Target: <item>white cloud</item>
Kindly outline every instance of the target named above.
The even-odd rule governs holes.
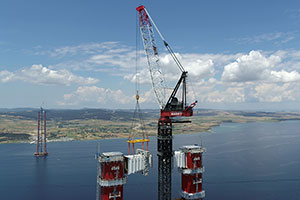
[[[53,50],[37,52],[36,54],[39,55],[49,55],[52,57],[62,57],[67,56],[84,55],[88,55],[98,53],[105,51],[110,50],[117,47],[119,43],[117,42],[111,41],[107,41],[109,42],[98,43],[80,44],[82,45],[66,46],[62,47],[53,49]]]
[[[270,74],[271,74],[270,79],[274,80],[272,81],[275,82],[289,82],[300,81],[300,74],[297,72],[296,71],[288,72],[284,70],[280,70],[282,71],[271,71]]]
[[[236,103],[245,102],[245,99],[244,88],[232,88],[230,87],[223,91],[218,90],[212,91],[206,95],[204,103],[205,102],[212,102],[216,103],[225,102],[231,102]]]
[[[268,79],[269,77],[269,70],[281,61],[281,57],[273,55],[267,57],[263,55],[258,51],[252,51],[247,55],[243,55],[238,58],[233,62],[229,64],[224,67],[224,71],[222,75],[222,81],[240,82],[255,81],[259,80]]]
[[[269,83],[263,83],[256,86],[255,87],[255,93],[252,95],[255,97],[261,102],[281,102],[285,100],[296,100],[296,99],[293,93],[295,92],[290,86],[290,84],[286,83],[287,84],[280,85]]]
[[[214,75],[214,65],[212,59],[203,59],[189,56],[189,54],[180,54],[176,53],[176,55],[184,67],[186,71],[188,71],[190,76],[202,79],[200,78],[206,78],[210,77]],[[166,77],[175,75],[177,79],[176,75],[180,74],[180,72],[176,64],[173,59],[169,54],[166,54],[160,57],[161,68],[163,68],[166,73]]]
[[[270,41],[275,43],[276,44],[281,44],[286,43],[290,41],[295,39],[294,33],[292,32],[276,32],[272,33],[268,33],[254,36],[245,37],[236,39],[232,39],[235,41],[239,44],[246,44],[255,43],[270,42]]]
[[[247,102],[270,102],[293,101],[300,100],[299,92],[296,86],[300,84],[300,58],[299,60],[300,51],[296,50],[260,51],[254,50],[248,53],[222,54],[202,54],[192,53],[176,54],[183,65],[189,73],[189,79],[188,83],[192,82],[195,97],[192,97],[191,87],[188,88],[189,96],[192,101],[196,99],[200,102],[211,103],[234,102],[238,103]],[[109,43],[90,44],[59,48],[52,52],[52,56],[60,57],[64,56],[71,61],[54,65],[55,68],[66,68],[71,66],[71,69],[89,70],[105,72],[112,77],[117,76],[133,82],[138,78],[141,84],[148,84],[147,89],[149,89],[151,81],[147,64],[146,57],[143,51],[138,52],[138,76],[136,76],[136,54],[134,46],[123,45],[118,42],[107,42]],[[71,104],[82,105],[82,103],[94,102],[100,104],[104,102],[109,103],[114,102],[120,105],[126,105],[126,102],[134,102],[134,96],[127,96],[120,90],[111,90],[94,86],[88,87],[82,86],[72,93],[66,94],[61,104]],[[180,76],[180,71],[175,64],[171,56],[165,53],[160,53],[160,66],[167,82],[166,86],[172,88]],[[268,41],[283,41],[286,35],[279,33],[262,35],[255,38],[255,42]],[[153,90],[143,93],[139,102],[149,104],[156,104]],[[9,74],[11,78],[7,78],[6,81],[14,79],[15,73]],[[4,81],[3,76],[5,76],[0,74],[2,82]],[[82,60],[77,60],[78,56]]]
[[[141,95],[140,96],[139,102],[142,103],[157,103],[157,102],[154,95],[155,95],[152,89],[149,90],[145,92]]]
[[[224,103],[233,102],[238,103],[245,102],[246,100],[246,94],[244,84],[230,84],[226,86],[221,82],[213,78],[208,79],[210,80],[201,80],[203,81],[197,83],[197,87],[192,88],[188,87],[189,91],[188,94],[188,98],[189,102],[193,102],[194,100],[198,100],[200,104],[201,103]]]
[[[52,66],[57,67],[68,68],[84,70],[103,71],[110,73],[112,75],[122,76],[127,80],[135,81],[136,56],[136,52],[134,47],[122,44],[118,42],[106,42],[104,43],[94,43],[83,45],[61,47],[47,52],[48,55],[56,57],[65,57],[70,56],[74,57],[73,61],[65,61]],[[213,76],[215,72],[214,65],[215,61],[218,64],[223,63],[236,57],[236,55],[208,54],[180,54],[176,53],[183,65],[190,74],[190,76],[198,79],[207,78]],[[160,66],[165,75],[166,80],[175,80],[180,76],[180,72],[175,63],[169,54],[162,53],[160,56]],[[141,83],[148,83],[150,82],[145,80],[149,79],[149,72],[144,51],[142,50],[137,53],[138,57],[137,63],[139,70]],[[82,55],[83,60],[74,60],[78,55]]]
[[[108,51],[101,54],[95,55],[89,58],[88,62],[99,65],[106,66],[118,66],[122,69],[134,69],[135,67],[135,57],[136,53],[133,51],[129,51],[125,52],[123,51],[121,52],[117,49],[114,50],[116,51]]]
[[[62,101],[57,102],[57,103],[62,106],[79,105],[84,105],[87,103],[96,103],[100,105],[105,105],[109,104],[111,107],[111,104],[115,104],[115,108],[117,108],[119,103],[120,104],[127,104],[131,102],[134,102],[134,97],[128,96],[122,91],[120,90],[114,90],[102,88],[95,86],[81,86],[77,88],[77,90],[69,94],[65,94]]]
[[[137,71],[139,72],[135,74],[131,73],[133,74],[128,74],[124,75],[124,79],[131,81],[132,83],[136,83],[134,82],[138,81],[138,83],[145,84],[151,84],[151,79],[149,71],[146,67],[145,69],[143,69],[139,71]]]
[[[4,83],[7,82],[11,81],[14,77],[14,73],[10,72],[5,70],[6,71],[0,71],[0,81]]]
[[[289,72],[283,69],[279,71],[271,70],[278,65],[282,65],[282,59],[279,55],[283,56],[282,52],[274,55],[270,55],[269,58],[258,51],[252,51],[247,55],[243,55],[238,58],[233,62],[225,66],[222,75],[222,80],[229,82],[243,82],[254,81],[277,82],[287,82],[300,81],[300,75],[297,71],[293,70],[294,71]]]
[[[202,79],[208,79],[214,76],[215,72],[213,60],[206,56],[203,58],[200,56],[194,57],[189,54],[176,54],[179,59],[184,67],[187,72],[188,70],[188,75],[191,80],[198,81]],[[174,85],[174,81],[178,80],[181,74],[179,69],[173,59],[169,54],[162,54],[160,57],[159,63],[164,79],[168,88]],[[135,70],[133,68],[130,73],[129,71],[124,75],[124,79],[129,80],[132,82],[135,82],[138,75],[139,83],[143,84],[145,83],[149,84],[151,81],[148,66],[146,66],[146,60],[142,59],[138,63],[145,63],[140,65],[143,68],[138,71],[138,74],[135,74]]]
[[[34,84],[55,85],[70,85],[71,83],[84,84],[93,84],[98,82],[100,80],[89,77],[85,78],[86,77],[77,76],[70,72],[70,71],[62,69],[63,70],[56,70],[50,69],[41,65],[33,65],[29,68],[24,68],[18,71],[12,72],[4,71],[0,71],[0,78],[1,82],[4,82],[20,80],[25,82],[36,83]]]

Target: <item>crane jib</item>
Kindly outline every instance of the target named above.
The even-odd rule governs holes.
[[[187,73],[174,52],[168,43],[167,43],[149,14],[143,5],[136,8],[139,14],[139,22],[140,30],[147,59],[153,89],[157,100],[161,108],[161,116],[167,117],[182,116],[193,116],[192,108],[196,105],[196,101],[189,106],[187,106],[186,95],[186,81]],[[162,40],[166,48],[169,52],[174,61],[182,73],[180,78],[173,90],[170,96],[166,99],[165,81],[159,65],[159,56],[156,43],[155,42],[154,33],[153,26],[157,32]],[[178,91],[181,86],[182,90],[181,101],[176,96]]]

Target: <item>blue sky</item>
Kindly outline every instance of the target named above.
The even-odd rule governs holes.
[[[43,105],[47,108],[81,108],[85,107],[104,108],[134,108],[135,85],[134,85],[136,41],[136,6],[144,4],[162,33],[179,57],[190,75],[190,98],[199,100],[198,108],[277,110],[300,109],[300,33],[300,1],[239,1],[235,0],[221,1],[178,1],[174,0],[156,1],[106,1],[98,0],[80,1],[70,0],[60,1],[56,0],[48,1],[30,0],[26,1],[4,0],[0,2],[0,108],[26,107],[38,107]],[[158,108],[151,86],[144,55],[138,57],[139,63],[141,103],[142,108]],[[171,87],[180,74],[163,48],[160,45],[161,66],[167,81]],[[138,35],[138,46],[141,51],[141,39]],[[157,43],[161,45],[161,40],[156,35]]]

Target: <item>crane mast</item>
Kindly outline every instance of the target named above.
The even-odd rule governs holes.
[[[172,129],[172,123],[179,123],[171,118],[180,116],[185,117],[193,116],[193,107],[196,105],[197,101],[187,106],[186,93],[186,80],[188,72],[183,67],[173,51],[160,32],[144,6],[140,6],[136,8],[139,14],[139,23],[141,35],[143,42],[149,69],[152,82],[152,86],[158,102],[160,106],[160,117],[158,121],[157,149],[158,159],[158,200],[171,200],[172,186],[171,184],[172,180],[172,162],[173,152],[172,148],[173,144]],[[159,65],[159,59],[158,50],[155,42],[153,25],[173,59],[177,65],[181,72],[181,76],[167,101],[166,100],[165,81]],[[176,96],[181,85],[182,90],[181,101]],[[178,121],[182,123],[189,122],[191,121]]]

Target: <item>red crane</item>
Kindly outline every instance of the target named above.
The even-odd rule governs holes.
[[[180,123],[191,122],[189,121],[176,121],[172,119],[179,116],[188,117],[193,116],[193,107],[196,105],[197,101],[195,101],[189,105],[187,103],[186,92],[186,80],[188,72],[186,71],[173,51],[162,35],[147,11],[143,5],[136,8],[139,14],[139,25],[145,51],[147,58],[148,66],[152,82],[153,91],[160,106],[160,117],[158,121],[157,149],[158,155],[158,200],[171,200],[171,176],[173,151],[172,148],[172,123]],[[164,78],[159,63],[159,59],[158,50],[155,42],[153,26],[154,27],[162,40],[164,45],[169,52],[181,72],[181,75],[170,96],[166,99],[166,90]],[[180,87],[182,87],[181,100],[177,96]]]

